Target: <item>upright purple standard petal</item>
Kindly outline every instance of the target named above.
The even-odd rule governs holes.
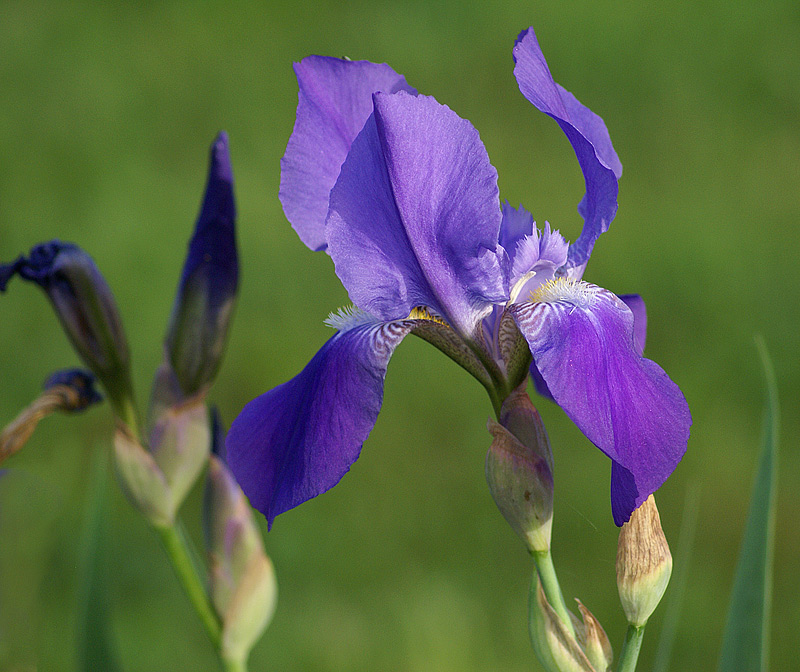
[[[691,421],[688,406],[680,390],[657,364],[640,356],[634,343],[633,315],[621,300],[608,291],[587,283],[562,279],[536,297],[538,302],[519,304],[511,308],[518,325],[529,344],[535,362],[554,399],[588,438],[613,460],[612,479],[612,510],[617,526],[627,521],[632,511],[663,483],[677,465],[686,449]]]
[[[595,242],[600,235],[607,230],[616,213],[617,207],[618,181],[622,172],[622,166],[612,146],[608,132],[602,119],[582,104],[570,93],[554,81],[540,48],[532,27],[518,36],[513,52],[515,63],[514,73],[521,91],[525,97],[541,111],[554,118],[567,136],[575,151],[585,179],[587,192],[577,208],[585,221],[582,233],[575,243],[570,246],[568,263],[570,267],[584,265],[588,260]]]
[[[331,196],[326,233],[335,268],[355,305],[387,321],[408,316],[413,307],[426,306],[443,317],[461,334],[472,336],[477,322],[507,295],[501,265],[503,250],[497,245],[501,218],[496,172],[474,127],[432,98],[402,94],[375,94],[375,112],[354,142]]]
[[[336,485],[359,456],[362,444],[373,427],[381,406],[386,368],[395,348],[411,329],[413,322],[376,323],[372,320],[339,332],[328,341],[299,375],[248,403],[232,425],[226,440],[228,464],[252,505],[264,514],[271,525],[276,516],[326,491]]]
[[[379,91],[391,93],[401,90],[415,93],[414,89],[407,85],[404,78],[387,65],[317,56],[309,56],[293,66],[300,86],[296,122],[284,156],[281,161],[280,199],[287,217],[303,242],[313,250],[323,250],[327,247],[324,231],[329,195],[352,142],[372,112],[372,93]]]
[[[517,246],[525,237],[532,235],[534,226],[533,216],[525,209],[521,206],[517,209],[513,208],[507,201],[502,204],[502,219],[499,234],[499,243],[505,250],[509,259],[509,271],[513,264]]]

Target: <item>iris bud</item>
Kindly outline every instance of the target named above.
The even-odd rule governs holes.
[[[650,495],[646,501],[633,512],[629,521],[623,525],[620,531],[616,563],[617,581],[620,600],[627,619],[630,624],[637,627],[644,626],[662,598],[670,579],[672,567],[672,557],[663,531],[653,495]]]
[[[613,661],[613,651],[607,635],[599,622],[594,616],[580,601],[576,599],[582,618],[582,622],[574,619],[577,641],[597,672],[610,672]]]
[[[111,290],[90,256],[76,245],[55,240],[34,247],[27,258],[21,256],[10,264],[0,266],[0,291],[5,291],[8,282],[16,273],[23,279],[37,283],[47,294],[63,327],[76,350],[86,364],[102,382],[118,415],[129,419],[133,396],[130,378],[128,346],[118,311]]]
[[[233,190],[233,179],[226,133],[220,132],[212,146],[208,178],[203,203],[189,247],[172,312],[165,345],[167,358],[174,370],[184,395],[192,396],[212,381],[220,365],[235,300],[238,282],[238,263],[235,235],[235,223],[236,213]]]
[[[549,550],[552,524],[553,497],[552,455],[547,434],[541,419],[524,389],[520,386],[505,400],[501,408],[500,422],[489,419],[487,428],[494,438],[486,458],[486,477],[492,497],[503,515],[512,528],[525,542],[530,552],[543,552]]]
[[[150,434],[150,450],[142,446],[124,426],[119,426],[115,435],[115,451],[117,472],[123,488],[134,506],[156,526],[167,526],[173,523],[179,508],[204,467],[208,458],[210,445],[210,433],[207,409],[202,399],[195,397],[177,405],[163,408],[155,418]]]
[[[163,473],[151,455],[137,440],[126,426],[119,424],[114,436],[115,466],[120,485],[131,503],[150,522],[156,526],[169,526],[174,519],[174,514],[169,486]]]
[[[222,460],[212,454],[210,460],[205,494],[204,509],[205,535],[209,561],[209,582],[212,601],[222,624],[222,653],[226,660],[244,662],[253,646],[269,623],[275,608],[277,589],[273,567],[263,548],[262,538],[244,494]]]
[[[606,672],[606,667],[596,668],[582,649],[578,641],[569,631],[565,624],[547,601],[540,582],[537,577],[537,586],[531,597],[529,627],[531,640],[534,651],[540,663],[547,672]],[[580,624],[573,615],[573,624],[579,632]]]

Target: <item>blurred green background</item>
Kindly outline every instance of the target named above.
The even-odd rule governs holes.
[[[714,669],[759,443],[764,392],[753,336],[762,332],[775,361],[783,410],[772,646],[774,670],[794,669],[800,624],[798,398],[800,163],[800,6],[793,0],[756,2],[437,2],[188,2],[96,3],[1,0],[0,13],[0,260],[6,261],[51,237],[74,241],[91,253],[116,293],[131,343],[138,396],[145,401],[203,187],[208,147],[218,129],[228,130],[236,180],[243,285],[227,355],[211,397],[228,425],[247,400],[296,374],[331,333],[322,320],[348,300],[326,255],[307,251],[284,218],[278,199],[279,161],[292,128],[297,97],[291,63],[313,53],[388,62],[422,92],[434,95],[476,126],[499,173],[501,195],[575,239],[581,226],[575,207],[584,192],[579,167],[561,130],[522,99],[512,74],[511,48],[518,31],[534,24],[555,79],[605,119],[624,166],[617,219],[596,247],[586,278],[619,293],[640,292],[649,309],[648,352],[684,390],[695,420],[688,454],[657,497],[665,530],[674,550],[691,491],[699,495],[699,519],[672,670]],[[490,405],[481,387],[422,340],[408,338],[389,364],[383,411],[357,463],[336,489],[279,518],[265,540],[280,580],[279,607],[272,625],[252,654],[251,670],[453,671],[538,669],[525,632],[530,560],[489,497],[482,473]],[[107,405],[77,417],[47,418],[0,482],[0,670],[73,670],[80,532],[92,452],[109,450],[113,421]],[[110,626],[124,671],[214,669],[214,653],[153,535],[113,485],[109,526]],[[609,462],[549,402],[540,403],[556,458],[555,560],[567,598],[578,597],[600,618],[618,652],[625,627],[613,580],[617,532],[609,513]],[[39,289],[15,280],[0,301],[0,423],[4,424],[36,396],[49,372],[78,363]],[[649,626],[639,669],[651,669],[664,608]],[[190,532],[200,541],[199,488],[184,507]]]

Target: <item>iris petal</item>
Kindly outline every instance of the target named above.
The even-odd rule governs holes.
[[[533,234],[534,224],[532,215],[524,207],[514,208],[507,201],[502,204],[502,219],[499,236],[499,243],[505,250],[508,256],[509,262],[509,269],[513,267],[517,246],[524,238]]]
[[[386,320],[403,318],[416,306],[425,306],[447,320],[460,334],[473,335],[476,323],[490,310],[493,303],[505,301],[506,291],[501,263],[504,251],[497,245],[501,218],[496,173],[474,126],[431,98],[398,93],[393,95],[374,94],[375,112],[354,142],[331,194],[326,233],[336,271],[356,306]]]
[[[634,318],[634,341],[638,354],[643,354],[646,342],[647,324],[647,316],[645,303],[641,296],[637,294],[628,294],[626,295],[619,295],[620,300],[622,300],[631,311]]]
[[[678,387],[657,364],[640,356],[634,343],[634,320],[631,311],[612,292],[582,282],[573,297],[557,297],[552,301],[519,304],[510,308],[531,349],[535,363],[554,399],[589,439],[615,462],[612,483],[612,510],[617,526],[627,521],[631,512],[664,482],[678,464],[686,449],[691,421],[688,405]]]
[[[514,73],[522,94],[538,109],[553,118],[566,134],[577,156],[586,184],[586,194],[577,208],[585,221],[581,236],[570,246],[568,266],[583,266],[588,260],[595,242],[600,235],[607,230],[616,213],[617,208],[618,180],[622,172],[622,166],[612,146],[608,132],[602,119],[582,104],[570,93],[554,81],[538,43],[532,27],[518,36],[513,52],[515,63]]]
[[[252,505],[264,514],[271,526],[276,516],[328,490],[338,483],[359,456],[362,444],[374,425],[382,403],[384,379],[388,362],[395,348],[411,329],[413,323],[409,321],[381,323],[363,321],[346,331],[340,331],[325,344],[299,375],[249,402],[231,426],[226,442],[228,464]]]
[[[394,92],[401,90],[416,92],[406,82],[404,78],[387,65],[317,56],[310,56],[294,65],[299,87],[296,122],[281,164],[280,199],[287,217],[303,242],[313,250],[324,250],[327,245],[324,234],[324,223],[328,208],[329,195],[352,142],[372,112],[372,93],[377,91]]]

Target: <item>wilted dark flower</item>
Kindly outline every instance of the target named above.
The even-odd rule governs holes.
[[[118,414],[125,418],[133,397],[130,377],[128,345],[113,294],[91,257],[76,245],[55,240],[33,247],[28,257],[21,256],[10,264],[0,266],[0,291],[5,291],[8,282],[15,274],[40,286],[47,294],[72,344],[85,363],[102,382]]]
[[[21,449],[30,437],[40,421],[49,415],[57,411],[69,413],[81,412],[91,405],[102,401],[102,397],[94,387],[95,378],[91,373],[78,369],[69,369],[55,372],[45,381],[43,393],[18,415],[0,434],[0,463]]]

